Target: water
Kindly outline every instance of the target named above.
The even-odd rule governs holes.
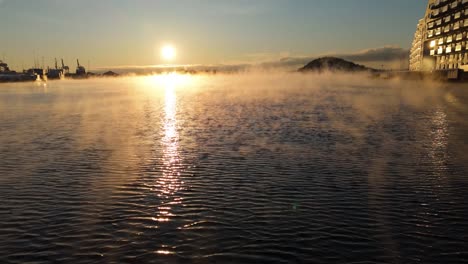
[[[359,76],[346,77],[281,74],[252,74],[248,75],[187,76],[173,75],[100,80],[50,82],[46,84],[1,84],[0,93],[0,263],[372,263],[466,263],[468,259],[468,86],[395,81],[367,80]]]

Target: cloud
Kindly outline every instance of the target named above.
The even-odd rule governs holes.
[[[405,59],[407,59],[409,55],[409,50],[400,47],[394,46],[385,46],[383,47],[363,50],[355,53],[347,54],[338,54],[337,56],[345,59],[363,62],[390,61]]]

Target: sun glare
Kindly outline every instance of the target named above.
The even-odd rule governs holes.
[[[148,87],[152,90],[157,87],[162,88],[165,90],[171,90],[192,87],[197,84],[197,79],[191,75],[185,74],[180,74],[173,72],[174,73],[169,73],[153,75],[145,76],[141,77],[141,81],[142,85]]]
[[[165,45],[161,50],[161,54],[163,59],[168,61],[173,60],[176,56],[176,50],[173,46],[169,45]]]

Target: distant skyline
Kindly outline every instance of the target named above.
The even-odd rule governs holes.
[[[402,59],[403,54],[409,49],[418,20],[424,16],[427,0],[298,0],[294,1],[278,0],[235,1],[221,0],[146,1],[142,0],[83,0],[79,1],[57,0],[0,0],[0,58],[5,58],[12,68],[31,67],[34,63],[34,56],[42,65],[42,57],[46,65],[52,66],[54,58],[63,58],[73,70],[78,57],[84,66],[91,62],[91,68],[102,67],[157,65],[167,63],[160,58],[160,48],[166,44],[173,44],[177,50],[177,56],[173,63],[211,65],[226,64],[261,63],[300,61],[316,56],[337,54],[371,66],[385,64],[389,67],[399,67],[389,64]]]

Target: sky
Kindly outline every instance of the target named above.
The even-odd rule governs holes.
[[[161,58],[160,50],[163,45],[170,44],[177,48],[177,58],[170,63],[207,65],[275,62],[281,59],[310,58],[323,55],[337,54],[350,58],[370,52],[377,56],[388,51],[404,54],[410,47],[418,20],[424,16],[427,0],[79,0],[0,0],[0,58],[4,58],[13,68],[31,67],[35,60],[41,64],[43,58],[46,65],[53,65],[54,58],[62,58],[74,69],[76,57],[86,66],[97,67],[157,65],[168,63]]]

